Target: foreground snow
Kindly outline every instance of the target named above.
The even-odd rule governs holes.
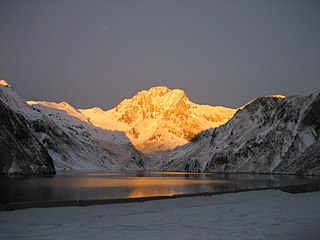
[[[228,194],[209,197],[199,197],[163,200],[138,203],[92,206],[88,207],[70,207],[43,209],[29,209],[10,212],[0,212],[0,233],[1,239],[313,239],[320,239],[320,192],[299,194],[296,195],[273,190]]]

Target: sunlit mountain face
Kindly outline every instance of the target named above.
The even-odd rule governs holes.
[[[199,105],[191,102],[183,90],[176,89],[172,90],[163,86],[158,86],[138,93],[130,99],[125,99],[115,108],[107,111],[97,108],[79,110],[92,124],[103,129],[123,131],[137,149],[143,152],[153,152],[170,150],[174,148],[185,144],[193,140],[199,134],[204,131],[208,131],[225,123],[234,115],[236,110],[220,106]]]
[[[201,172],[244,172],[306,174],[319,174],[320,132],[320,92],[304,96],[288,96],[276,95],[257,98],[237,110],[220,107],[205,106],[192,103],[183,90],[172,90],[166,87],[156,87],[140,92],[130,99],[123,100],[116,108],[107,111],[97,108],[83,110],[75,108],[65,102],[58,103],[30,101],[26,103],[6,81],[2,80],[0,84],[0,147],[0,174],[52,174],[56,171],[75,170],[94,170],[103,169],[115,171],[128,170],[149,170]]]

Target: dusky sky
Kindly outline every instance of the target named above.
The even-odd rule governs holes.
[[[164,85],[185,90],[191,101],[204,104],[238,107],[256,97],[274,94],[297,94],[306,95],[320,90],[320,1],[304,0],[211,0],[206,1],[170,0],[117,0],[111,1],[81,0],[0,0],[0,79],[6,79],[26,100],[66,101],[78,108],[86,108],[98,106],[104,109],[109,109],[117,105],[122,99],[131,97],[138,91],[159,85]]]

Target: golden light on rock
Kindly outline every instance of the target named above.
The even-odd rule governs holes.
[[[201,132],[215,128],[227,122],[234,114],[237,110],[220,106],[199,105],[191,102],[183,90],[176,89],[172,90],[163,86],[159,86],[138,93],[130,99],[125,99],[115,108],[108,111],[96,111],[95,108],[91,109],[79,110],[82,114],[89,118],[92,123],[96,126],[105,129],[123,131],[137,149],[143,152],[165,151],[188,143]]]
[[[70,117],[77,118],[82,121],[99,128],[109,131],[116,131],[123,132],[136,149],[146,153],[171,150],[178,146],[184,145],[195,139],[197,135],[205,131],[211,132],[213,129],[224,124],[235,114],[236,110],[220,106],[199,105],[190,101],[184,91],[179,89],[172,90],[164,86],[150,88],[148,91],[144,90],[138,93],[130,99],[123,100],[118,106],[113,109],[105,111],[100,108],[95,107],[90,109],[76,109],[66,102],[57,103],[51,102],[32,101],[26,102],[30,105],[40,105],[47,108],[66,112]]]

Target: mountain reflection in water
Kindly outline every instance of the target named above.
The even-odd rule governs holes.
[[[76,172],[62,173],[52,176],[4,176],[0,177],[0,203],[8,202],[72,200],[107,199],[124,198],[155,196],[169,196],[179,194],[233,191],[263,188],[305,184],[309,184],[316,181],[319,182],[319,178],[313,177],[306,177],[271,175],[247,174],[222,174],[204,173],[158,172],[138,171],[140,172],[105,172],[102,171],[86,173]]]

